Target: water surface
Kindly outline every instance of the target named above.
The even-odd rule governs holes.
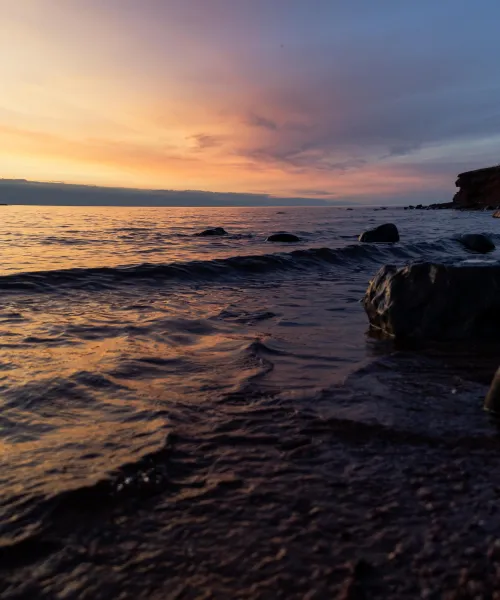
[[[460,379],[458,366],[480,352],[469,348],[443,365],[442,357],[403,350],[367,336],[367,323],[360,301],[371,277],[382,264],[426,260],[477,260],[453,239],[458,233],[485,232],[500,244],[497,222],[487,213],[324,208],[274,208],[222,209],[26,207],[1,207],[0,324],[0,555],[7,570],[5,592],[7,597],[149,597],[279,597],[305,597],[308,581],[331,593],[345,576],[310,574],[326,567],[325,556],[304,567],[299,532],[313,545],[324,544],[323,527],[339,530],[352,516],[347,507],[357,485],[380,479],[387,439],[408,453],[407,443],[428,448],[445,439],[465,451],[475,438],[486,448],[497,432],[479,408],[495,353],[481,377]],[[356,237],[365,229],[390,220],[400,228],[401,243],[393,245],[362,245]],[[297,244],[270,244],[265,237],[281,230],[301,236]],[[340,509],[328,495],[345,476],[350,485]],[[197,237],[192,234],[219,225],[230,233],[223,238]],[[246,570],[234,565],[234,557],[253,562]],[[420,469],[412,453],[407,468]],[[321,511],[331,513],[320,528]],[[344,559],[355,551],[345,547]],[[497,250],[486,260],[498,260]],[[395,465],[390,477],[400,476]]]

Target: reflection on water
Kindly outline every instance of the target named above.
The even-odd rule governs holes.
[[[489,231],[492,218],[483,214],[375,212],[370,209],[213,209],[59,208],[2,206],[0,294],[0,554],[9,566],[10,591],[29,597],[83,597],[147,597],[151,590],[164,590],[165,572],[191,598],[201,586],[219,590],[215,597],[237,597],[238,585],[256,585],[263,570],[270,569],[266,591],[249,597],[279,597],[268,590],[288,589],[283,597],[306,597],[308,580],[329,581],[327,598],[343,578],[306,570],[288,587],[270,580],[298,572],[285,556],[301,557],[297,564],[308,565],[301,552],[317,547],[316,569],[326,569],[331,557],[321,546],[326,530],[331,532],[330,548],[339,543],[337,518],[349,523],[355,536],[375,543],[370,526],[360,527],[352,503],[338,504],[341,498],[366,498],[367,483],[386,482],[377,497],[400,494],[408,506],[416,500],[400,491],[404,468],[416,473],[420,467],[412,453],[403,466],[394,455],[391,473],[378,458],[388,452],[384,439],[400,445],[398,457],[410,452],[405,444],[416,444],[424,453],[446,438],[445,453],[455,444],[459,452],[491,448],[491,426],[477,409],[488,368],[477,382],[464,383],[457,374],[470,356],[443,370],[442,353],[404,348],[366,336],[367,325],[360,301],[369,280],[381,263],[414,260],[464,260],[472,258],[453,238],[456,233]],[[400,226],[402,244],[376,247],[356,244],[356,236],[370,225],[390,220]],[[268,244],[265,237],[280,229],[301,235],[300,244]],[[212,226],[223,226],[230,234],[223,238],[194,238],[193,233]],[[251,554],[255,560],[245,573],[241,568]],[[478,470],[472,463],[455,470]],[[433,410],[433,427],[425,426]],[[194,573],[193,564],[207,567]],[[221,580],[212,580],[219,567]]]
[[[2,263],[0,273],[68,268],[83,268],[148,263],[169,263],[190,260],[204,260],[233,256],[239,254],[261,254],[273,251],[282,251],[288,246],[281,244],[274,246],[264,241],[268,235],[278,231],[289,231],[301,236],[302,242],[292,248],[312,247],[340,247],[355,242],[360,232],[369,227],[390,220],[399,225],[404,240],[410,242],[438,240],[456,233],[492,229],[489,214],[466,215],[462,213],[432,214],[418,212],[406,213],[402,211],[374,212],[370,209],[358,209],[350,212],[335,208],[289,208],[280,212],[273,208],[150,208],[5,206],[1,208],[0,239],[2,246]],[[230,235],[218,238],[192,237],[194,233],[212,226],[224,226]],[[423,238],[421,228],[426,229]]]

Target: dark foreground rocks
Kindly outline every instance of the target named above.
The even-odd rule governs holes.
[[[202,237],[221,236],[227,235],[228,233],[226,230],[221,227],[215,227],[217,228],[213,228],[207,229],[201,232],[195,233],[194,235],[198,237]]]
[[[269,236],[267,239],[268,242],[299,242],[300,238],[297,236],[293,234],[287,233],[277,233]]]
[[[495,249],[495,245],[490,238],[482,234],[466,234],[461,236],[457,239],[464,247],[475,252],[482,253],[487,253],[492,251]]]
[[[471,265],[457,266],[427,263],[421,263],[399,268],[392,266],[384,266],[377,274],[370,284],[363,301],[371,326],[390,336],[397,338],[444,340],[479,339],[500,339],[500,265]]]
[[[359,236],[359,241],[366,243],[393,243],[399,241],[399,233],[397,228],[393,223],[388,223],[379,226],[371,230],[367,230]]]

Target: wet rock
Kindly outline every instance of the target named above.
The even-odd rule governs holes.
[[[487,253],[493,251],[495,248],[495,246],[491,239],[484,235],[480,234],[466,234],[459,237],[458,241],[462,244],[468,249],[480,253]]]
[[[213,228],[207,229],[201,232],[196,233],[193,235],[200,237],[221,236],[227,235],[228,233],[226,230],[221,227],[215,227],[217,228]]]
[[[367,596],[365,592],[361,583],[356,581],[353,577],[350,577],[345,580],[341,589],[338,596],[338,600],[366,600]]]
[[[277,234],[273,234],[267,238],[268,243],[269,242],[299,242],[300,240],[301,239],[297,236],[293,234],[287,233],[275,233]]]
[[[498,339],[500,333],[500,265],[491,264],[473,265],[447,265],[428,263],[419,263],[400,268],[393,266],[383,266],[371,282],[363,300],[363,304],[372,326],[386,335],[397,338],[445,340],[476,339]]]
[[[485,400],[484,407],[487,411],[498,414],[500,415],[500,367],[496,372],[494,376]]]
[[[496,539],[490,546],[488,549],[487,554],[488,559],[492,561],[493,562],[500,562],[500,539]]]
[[[357,579],[362,579],[369,576],[373,573],[373,565],[365,559],[359,559],[350,565],[352,575]]]
[[[393,223],[388,223],[379,226],[371,230],[366,231],[359,236],[359,241],[367,243],[393,243],[399,241],[399,233],[397,228]]]
[[[500,218],[500,210],[496,210],[493,214],[492,216],[495,218]]]

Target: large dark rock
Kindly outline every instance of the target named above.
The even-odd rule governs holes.
[[[227,235],[228,233],[221,227],[217,227],[215,228],[207,229],[201,232],[196,233],[193,235],[200,237],[221,236]]]
[[[381,269],[370,284],[364,298],[363,303],[372,327],[379,329],[385,334],[396,338],[445,340],[476,339],[500,339],[500,265],[489,264],[456,266],[428,263],[421,263],[399,268],[392,266],[386,266]]]
[[[492,251],[495,249],[495,245],[490,238],[484,235],[480,234],[466,234],[459,237],[458,240],[461,243],[468,249],[480,253],[487,253]]]
[[[297,236],[293,234],[287,233],[277,233],[269,236],[267,239],[268,242],[299,242],[300,238]]]
[[[359,236],[359,241],[367,243],[391,243],[399,241],[399,233],[397,227],[391,223],[387,223],[379,226],[371,230],[366,231]]]

